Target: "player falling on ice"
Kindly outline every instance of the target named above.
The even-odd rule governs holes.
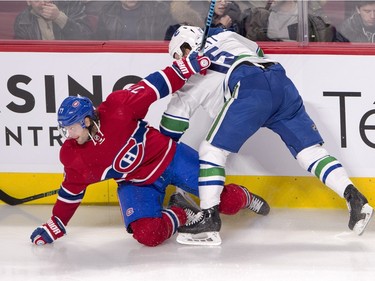
[[[201,144],[199,148],[200,172],[199,184],[200,204],[204,214],[198,221],[191,225],[180,227],[177,239],[181,244],[216,245],[221,243],[220,235],[221,223],[218,208],[225,180],[225,168],[227,157],[230,153],[237,153],[243,144],[261,127],[267,127],[279,135],[297,161],[303,168],[317,177],[327,186],[337,193],[340,197],[345,198],[350,212],[349,228],[359,235],[363,233],[373,213],[373,208],[369,205],[367,200],[354,186],[341,163],[323,148],[323,141],[314,123],[305,110],[302,99],[292,81],[287,77],[284,69],[280,63],[264,58],[263,52],[257,44],[236,33],[219,28],[209,29],[212,36],[208,38],[204,50],[204,55],[210,58],[211,64],[205,77],[194,76],[173,96],[163,116],[160,127],[161,132],[178,140],[189,126],[189,120],[199,106],[203,107],[214,120],[205,140]],[[199,49],[203,32],[199,27],[181,26],[174,34],[169,44],[170,55],[175,59],[188,55],[190,51]]]
[[[193,54],[187,58],[174,62],[173,66],[151,74],[128,89],[111,93],[106,100],[95,109],[90,99],[83,97],[69,97],[64,100],[58,110],[58,121],[61,134],[67,138],[61,148],[60,157],[65,173],[51,217],[48,222],[35,229],[31,236],[32,243],[39,245],[51,243],[66,234],[66,226],[81,203],[88,185],[109,179],[115,179],[118,184],[118,197],[126,229],[139,243],[149,246],[159,245],[174,234],[178,228],[186,223],[192,223],[201,217],[200,209],[191,202],[185,193],[177,193],[172,195],[167,209],[162,206],[167,186],[171,184],[198,196],[198,176],[199,170],[198,153],[185,144],[177,143],[150,126],[143,119],[152,103],[176,91],[183,86],[188,78],[198,72],[203,73],[210,63],[209,59]],[[222,212],[235,215],[240,209],[247,208],[259,214],[266,215],[269,211],[269,206],[262,198],[251,193],[244,187],[234,184],[227,184],[224,189],[220,205]]]

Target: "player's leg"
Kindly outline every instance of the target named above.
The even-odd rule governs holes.
[[[346,199],[350,212],[349,228],[353,230],[358,234],[362,234],[373,212],[372,208],[367,204],[367,200],[353,185],[341,163],[334,157],[330,155],[321,145],[323,141],[313,121],[309,116],[304,108],[302,100],[296,88],[286,76],[281,73],[279,80],[286,85],[284,95],[287,102],[282,103],[276,118],[269,120],[266,125],[280,136],[292,154],[303,168],[314,175],[321,180],[321,182],[333,190],[341,197]]]
[[[237,153],[242,146],[264,123],[268,118],[271,113],[272,106],[270,100],[271,96],[263,76],[263,71],[245,78],[239,82],[231,97],[226,103],[214,121],[209,131],[205,141],[201,143],[199,150],[200,171],[199,178],[199,190],[202,209],[208,209],[220,203],[220,196],[225,180],[225,168],[227,156],[231,153]],[[248,80],[252,80],[251,86]]]
[[[211,246],[220,242],[219,236],[212,233],[206,235],[207,239],[201,234],[198,238],[188,232],[189,226],[201,221],[205,215],[186,192],[186,191],[198,196],[198,182],[199,164],[197,151],[182,143],[180,143],[177,148],[175,156],[171,164],[163,175],[163,178],[170,180],[170,183],[177,186],[176,191],[171,197],[168,206],[176,206],[184,209],[187,215],[187,223],[179,228],[179,234],[177,241],[184,244],[204,244],[209,243]],[[210,199],[215,201],[220,198],[216,205],[220,203],[219,208],[220,212],[227,214],[236,214],[240,209],[247,208],[259,214],[266,215],[269,211],[269,206],[262,198],[250,192],[244,187],[233,184],[223,186],[225,190],[221,194],[221,189],[210,189],[207,191],[212,191],[216,190],[217,193],[203,196],[210,201]],[[199,232],[204,232],[216,230],[220,230],[221,222],[220,217],[218,215],[215,220],[212,216],[209,221],[205,221],[204,228],[199,230]],[[217,215],[218,212],[210,214]]]
[[[350,213],[350,217],[348,225],[349,228],[359,235],[363,233],[373,213],[373,208],[368,203],[366,197],[357,190],[349,178],[345,169],[339,161],[334,157],[328,154],[328,152],[319,144],[304,149],[297,154],[296,159],[301,166],[309,172],[318,178],[327,186],[337,193],[340,197],[345,198]]]
[[[261,197],[249,191],[246,187],[232,183],[224,186],[221,196],[219,207],[220,214],[221,213],[229,215],[233,215],[237,213],[242,209],[248,209],[252,211],[257,214],[264,215],[268,215],[270,208],[269,204]]]
[[[225,166],[227,157],[230,152],[237,152],[246,140],[259,129],[267,118],[270,112],[271,105],[268,101],[270,94],[268,89],[264,83],[259,82],[260,86],[255,90],[248,85],[246,81],[242,83],[246,85],[246,87],[238,86],[231,99],[229,99],[214,121],[205,141],[202,142],[199,148],[199,162],[200,166],[199,177],[199,192],[200,204],[203,214],[202,219],[194,224],[180,228],[179,232],[193,235],[197,244],[202,244],[214,240],[216,245],[222,242],[219,233],[221,227],[221,223],[219,212],[220,196],[224,187],[225,177]],[[263,74],[256,73],[261,81]],[[256,77],[251,77],[253,82],[258,80]]]
[[[177,192],[172,195],[169,204],[171,206],[175,206],[183,208],[187,215],[187,221],[186,225],[181,225],[178,230],[179,234],[176,241],[183,244],[205,244],[201,236],[199,239],[199,243],[197,243],[195,238],[191,237],[190,228],[197,223],[203,220],[203,213],[198,206],[194,206],[186,193],[187,192],[200,196],[198,189],[199,165],[198,152],[182,143],[178,144],[175,156],[171,164],[166,171],[164,175],[170,178],[170,183],[178,187]],[[210,245],[216,245],[221,243],[221,239],[217,240],[215,236],[211,236],[206,239],[210,241]],[[218,197],[221,196],[219,192]]]
[[[118,190],[118,195],[120,206],[127,231],[133,234],[133,236],[138,242],[147,246],[156,246],[162,243],[176,232],[178,227],[186,223],[186,214],[184,210],[180,208],[174,207],[167,209],[163,209],[162,203],[165,195],[165,189],[156,188],[152,185],[139,187],[139,186],[120,184]]]
[[[198,179],[199,167],[198,152],[184,143],[178,143],[177,146],[175,155],[171,163],[163,175],[163,179],[168,179],[169,183],[176,186],[176,192],[171,195],[168,205],[170,208],[171,206],[182,208],[185,212],[187,216],[186,224],[190,224],[198,218],[199,218],[201,210],[188,193],[192,194],[198,197]]]
[[[233,215],[237,213],[242,209],[248,209],[260,215],[267,215],[270,210],[268,203],[261,197],[251,192],[245,187],[233,183],[224,186],[223,190],[220,195],[220,203],[211,208],[202,210],[201,216],[195,215],[194,220],[191,220],[190,223],[180,227],[177,242],[189,245],[220,245],[221,241],[221,238],[219,233],[221,225],[221,220],[218,212],[229,215]]]

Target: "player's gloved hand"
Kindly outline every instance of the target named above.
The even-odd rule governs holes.
[[[198,52],[191,52],[185,59],[185,57],[179,60],[174,61],[173,63],[173,67],[177,73],[183,80],[187,80],[188,79],[193,75],[199,72],[200,74],[205,75],[207,71],[207,68],[210,66],[211,62],[209,58],[204,56],[200,56],[199,57]]]
[[[54,216],[52,216],[46,223],[34,230],[30,237],[32,243],[36,244],[37,245],[43,245],[51,243],[65,234],[66,234],[65,226],[64,225],[58,217]]]

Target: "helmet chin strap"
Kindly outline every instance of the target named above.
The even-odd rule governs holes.
[[[88,127],[88,132],[89,138],[93,141],[94,145],[97,145],[99,142],[100,144],[106,139],[102,136],[104,136],[100,129],[100,122],[99,120],[97,124],[94,120],[92,120],[93,124]],[[94,136],[96,135],[99,134],[100,136],[101,137],[97,139],[99,140],[95,140]],[[93,131],[92,133],[93,129],[95,129],[94,132]]]

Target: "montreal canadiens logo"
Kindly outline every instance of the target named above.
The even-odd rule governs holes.
[[[142,161],[144,156],[144,148],[143,143],[137,143],[135,139],[131,138],[124,147],[123,147],[114,160],[113,167],[114,170],[120,173],[128,173],[132,171],[137,168]]]
[[[126,216],[128,217],[132,215],[133,213],[134,215],[134,210],[131,206],[131,208],[128,208],[126,211]]]
[[[73,102],[72,107],[76,108],[77,107],[80,105],[80,102],[77,100]]]
[[[210,62],[206,59],[202,59],[201,61],[200,59],[200,63],[201,67],[206,68],[209,66]]]

